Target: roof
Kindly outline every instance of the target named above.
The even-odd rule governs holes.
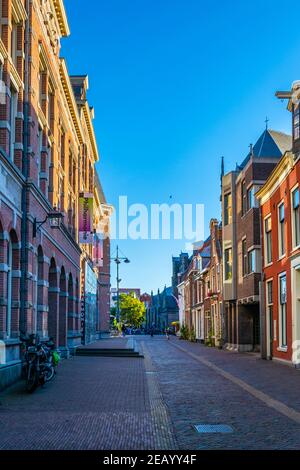
[[[258,158],[281,158],[283,154],[287,151],[291,150],[292,146],[292,139],[291,135],[290,135],[270,129],[266,129],[257,141],[253,148],[253,157]],[[251,157],[251,151],[247,156],[239,167],[241,169],[243,169],[249,161]]]
[[[69,36],[70,32],[70,30],[67,18],[66,11],[64,5],[63,0],[53,0],[53,2],[60,30],[61,37],[62,36]]]
[[[169,308],[178,308],[177,302],[175,297],[173,294],[172,287],[165,287],[165,289],[152,297],[152,306],[157,306]]]
[[[292,152],[286,152],[274,169],[270,175],[265,183],[256,194],[256,196],[260,202],[261,205],[268,201],[274,192],[288,176],[294,167],[295,163],[294,156]]]
[[[100,199],[101,204],[102,203],[106,203],[107,202],[103,190],[97,170],[96,169],[94,177],[95,179],[95,185],[97,189]]]

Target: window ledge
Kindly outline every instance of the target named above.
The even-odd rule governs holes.
[[[278,260],[279,261],[280,261],[286,257],[286,253],[285,253],[279,257]]]
[[[297,246],[292,248],[291,253],[292,254],[300,249],[300,245]]]
[[[287,353],[288,349],[289,348],[285,347],[281,346],[283,347],[277,347],[277,351],[282,352],[283,352]]]
[[[273,265],[273,262],[271,262],[269,263],[264,265],[264,269],[265,268],[269,267]]]

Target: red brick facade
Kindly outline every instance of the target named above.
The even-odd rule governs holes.
[[[299,309],[298,302],[299,271],[300,249],[295,240],[294,228],[293,193],[298,187],[300,179],[300,159],[295,160],[293,153],[287,153],[282,159],[260,192],[262,225],[263,249],[264,295],[264,318],[265,324],[267,357],[290,362],[298,363],[297,353],[293,359],[293,354],[298,352],[296,341],[300,341]],[[266,232],[266,223],[269,219],[271,232],[271,261],[268,257],[267,250],[268,242]],[[280,229],[279,208],[283,204],[284,222],[283,220],[283,233]],[[282,290],[281,278],[286,279],[286,295]],[[281,250],[281,242],[282,232],[284,241],[284,254]]]
[[[81,317],[82,303],[81,292],[85,263],[89,264],[97,282],[97,310],[95,330],[97,336],[102,331],[108,332],[109,324],[110,244],[108,238],[104,242],[104,267],[94,265],[92,245],[78,245],[78,194],[89,191],[95,198],[94,208],[101,212],[100,218],[109,219],[111,211],[104,198],[103,191],[96,199],[95,190],[95,164],[99,158],[93,127],[93,113],[86,98],[88,83],[87,77],[69,77],[65,61],[60,58],[60,39],[70,33],[62,0],[48,0],[41,2],[22,0],[0,0],[2,7],[0,50],[0,77],[3,81],[0,109],[0,339],[6,343],[6,369],[11,366],[19,369],[19,330],[29,333],[36,332],[43,338],[52,336],[64,355],[81,343]],[[54,211],[62,213],[62,223],[59,228],[53,229],[47,216]],[[98,232],[99,223],[94,220],[94,228]]]

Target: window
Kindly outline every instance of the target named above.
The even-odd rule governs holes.
[[[224,222],[225,226],[231,224],[232,222],[232,197],[231,193],[224,195]]]
[[[62,169],[65,169],[65,133],[63,129],[61,129],[60,132],[60,161]]]
[[[255,207],[255,189],[253,185],[247,192],[248,210]]]
[[[267,314],[267,319],[269,327],[269,333],[270,341],[273,341],[274,337],[273,331],[273,281],[271,280],[266,282],[266,294]]]
[[[278,208],[278,228],[279,234],[278,232],[279,244],[279,255],[280,257],[284,255],[285,253],[285,222],[284,224],[285,218],[284,207],[284,203],[281,203]]]
[[[270,217],[265,220],[265,250],[266,264],[268,264],[272,263],[272,230],[271,217]]]
[[[287,345],[287,331],[286,310],[286,275],[284,275],[279,278],[279,289],[280,297],[279,295],[280,319],[280,346],[282,347],[286,347]]]
[[[39,90],[39,104],[42,109],[43,99],[43,85],[44,73],[42,69],[40,67],[39,76],[38,74]]]
[[[63,181],[63,177],[60,173],[58,176],[58,183],[57,196],[58,194],[57,201],[57,209],[59,212],[63,211],[63,206],[64,206],[63,202],[64,194]]]
[[[246,191],[246,186],[245,181],[243,181],[241,187],[241,200],[242,210],[242,214],[243,216],[246,212],[247,208]]]
[[[40,172],[42,171],[41,166],[42,156],[43,138],[43,131],[41,127],[39,125],[38,134],[38,155],[37,159],[38,173],[38,186],[40,186]]]
[[[294,140],[298,140],[300,137],[300,105],[299,103],[294,105],[293,114],[293,128]]]
[[[250,251],[249,250],[248,257],[248,266],[249,274],[257,272],[256,269],[256,250],[254,249]]]
[[[12,160],[14,156],[14,148],[16,137],[16,121],[17,113],[18,95],[17,91],[12,87],[11,86],[10,93],[11,91],[10,110],[10,156]]]
[[[221,265],[217,264],[217,268],[216,272],[217,272],[216,276],[217,286],[217,290],[219,293],[220,289],[220,266]]]
[[[17,40],[18,30],[18,26],[14,20],[12,22],[11,41],[11,57],[14,65],[17,66]]]
[[[293,214],[292,212],[293,234],[293,243],[294,247],[298,246],[300,243],[300,221],[299,200],[299,187],[292,192],[292,208]]]
[[[247,245],[246,240],[245,238],[242,242],[242,274],[244,277],[247,273],[247,266],[248,262],[247,257]]]
[[[1,20],[3,17],[3,13],[2,15],[3,11],[2,4],[2,0],[0,0],[0,37],[2,40],[2,24]]]
[[[52,119],[54,119],[53,115],[54,111],[54,93],[52,85],[49,82],[48,91],[48,124],[51,129],[52,129]]]
[[[214,294],[215,291],[215,271],[214,266],[211,270],[211,289]]]
[[[229,249],[225,249],[225,255],[224,253],[225,261],[225,280],[231,280],[232,278],[232,248],[227,248]]]
[[[268,305],[273,304],[273,281],[271,280],[272,281],[267,281],[267,303]]]

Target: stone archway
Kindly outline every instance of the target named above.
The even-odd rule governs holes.
[[[4,287],[3,288],[0,293],[0,323],[1,327],[0,332],[0,339],[3,339],[5,337],[5,333],[6,325],[5,326],[6,310],[5,302],[6,296],[6,273],[4,269],[0,271],[0,285]],[[3,226],[0,219],[0,260],[5,260],[5,244]]]
[[[67,326],[68,322],[67,309],[68,303],[67,280],[65,270],[63,266],[60,273],[59,288],[59,347],[62,352],[67,350]]]
[[[47,284],[45,280],[45,261],[43,249],[41,245],[39,245],[37,253],[37,285],[36,289],[37,293],[37,332],[41,338],[46,338],[48,335],[48,317],[46,297],[46,292]]]
[[[19,315],[20,293],[20,250],[19,241],[15,230],[11,230],[9,236],[9,240],[7,248],[7,263],[8,267],[7,280],[7,336],[13,338],[17,338],[19,335]]]
[[[54,258],[51,258],[49,270],[49,275],[48,280],[49,284],[48,293],[48,327],[49,337],[52,337],[56,345],[58,345],[58,306],[59,294],[58,279],[57,268],[56,263]]]
[[[76,319],[75,314],[74,290],[73,279],[72,274],[70,272],[68,279],[68,345],[72,348],[73,344],[73,340],[75,331],[75,323]]]
[[[76,318],[75,325],[75,329],[79,339],[79,342],[81,342],[81,321],[80,302],[80,286],[78,278],[76,278],[75,287],[75,310]]]

